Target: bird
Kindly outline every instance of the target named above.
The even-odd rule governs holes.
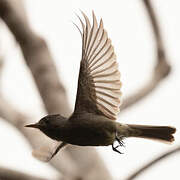
[[[78,16],[82,27],[80,28],[76,25],[81,35],[82,41],[82,55],[80,63],[80,67],[77,92],[75,106],[73,113],[69,118],[63,116],[59,114],[53,114],[47,115],[34,124],[27,125],[25,127],[36,128],[52,139],[59,143],[55,149],[46,160],[49,161],[64,147],[69,144],[80,146],[112,146],[112,150],[118,153],[123,154],[118,148],[124,145],[124,139],[129,137],[142,138],[154,140],[158,140],[162,142],[170,143],[174,141],[174,135],[176,128],[171,126],[141,125],[120,123],[116,121],[120,110],[120,106],[122,103],[122,97],[120,75],[119,68],[113,46],[106,30],[105,30],[102,18],[101,17],[99,24],[93,10],[92,15],[93,23],[91,24],[89,19],[84,12],[82,12],[83,20]],[[115,143],[119,143],[115,147]]]

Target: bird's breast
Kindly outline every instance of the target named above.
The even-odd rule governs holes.
[[[84,113],[86,114],[80,114],[71,116],[71,118],[63,123],[57,123],[54,129],[50,129],[50,130],[43,132],[51,138],[56,140],[65,142],[69,144],[84,146],[105,146],[110,145],[114,142],[115,138],[116,126],[114,121],[108,120],[103,116],[100,116],[92,114]]]
[[[115,132],[114,123],[112,126],[112,123],[107,121],[103,121],[99,120],[100,121],[87,120],[87,119],[83,121],[72,122],[68,124],[67,123],[67,127],[64,127],[61,132],[61,140],[70,144],[84,146],[104,146],[112,144],[115,138]]]

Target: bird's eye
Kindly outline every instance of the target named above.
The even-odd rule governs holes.
[[[43,119],[40,121],[40,125],[45,126],[47,124],[48,124],[46,120]]]

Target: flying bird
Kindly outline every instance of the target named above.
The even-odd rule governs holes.
[[[120,73],[118,67],[118,65],[112,44],[104,27],[102,18],[98,24],[94,11],[92,14],[93,18],[93,24],[91,24],[87,16],[82,12],[84,17],[84,21],[79,17],[82,26],[82,30],[77,26],[82,37],[82,56],[80,64],[80,68],[76,101],[74,111],[69,118],[64,117],[59,114],[49,115],[45,116],[38,122],[34,124],[26,125],[26,127],[37,128],[52,139],[58,141],[59,143],[55,150],[50,155],[47,159],[47,162],[56,155],[60,149],[68,144],[83,146],[107,146],[111,145],[113,150],[119,153],[118,147],[124,145],[123,140],[125,138],[131,137],[144,138],[166,142],[170,142],[174,141],[173,133],[177,130],[173,127],[167,126],[160,126],[124,124],[115,121],[120,110],[120,104],[122,103]],[[115,145],[116,140],[120,144],[116,147]]]

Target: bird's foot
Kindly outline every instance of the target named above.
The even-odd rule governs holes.
[[[116,138],[116,140],[119,144],[119,146],[125,147],[125,144],[122,139],[124,137],[120,138]]]
[[[124,154],[117,149],[119,147],[125,147],[125,145],[122,139],[124,138],[124,136],[118,137],[117,134],[116,132],[116,135],[115,140],[120,144],[116,146],[115,147],[113,142],[112,147],[113,151],[117,152],[121,154]]]
[[[117,149],[120,145],[119,145],[115,147],[114,148],[114,144],[112,144],[112,147],[113,151],[118,152],[116,153],[124,154]]]

